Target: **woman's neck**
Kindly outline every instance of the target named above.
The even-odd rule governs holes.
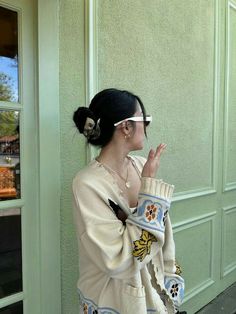
[[[100,153],[97,159],[99,162],[103,163],[111,168],[116,171],[120,171],[123,172],[127,167],[129,163],[129,161],[127,158],[129,151],[121,148],[120,145],[109,145],[109,144],[102,148]]]

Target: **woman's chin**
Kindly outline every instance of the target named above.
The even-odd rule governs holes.
[[[142,150],[144,146],[143,143],[141,143],[133,147],[132,151],[135,151]]]

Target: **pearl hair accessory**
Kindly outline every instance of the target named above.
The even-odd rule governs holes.
[[[95,122],[91,117],[87,117],[87,119],[86,119],[83,131],[84,136],[88,138],[89,139],[97,139],[100,135],[100,127],[99,122],[100,124],[100,119],[99,119],[96,124]]]

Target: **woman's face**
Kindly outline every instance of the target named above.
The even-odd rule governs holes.
[[[130,138],[131,150],[140,150],[143,148],[144,144],[145,135],[144,130],[144,123],[140,121],[138,122],[133,122],[134,124],[134,128]],[[143,114],[140,106],[138,105],[135,113],[134,116],[143,116]]]

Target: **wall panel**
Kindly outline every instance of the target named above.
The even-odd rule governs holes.
[[[222,275],[223,277],[229,274],[236,269],[236,226],[236,206],[232,207],[228,207],[223,209],[222,214],[222,220],[223,224],[222,233]]]
[[[236,76],[236,14],[236,6],[233,2],[229,1],[228,4],[228,9],[226,35],[226,52],[227,56],[226,79],[226,87],[225,110],[224,131],[225,135],[224,148],[224,175],[225,173],[224,182],[224,190],[236,189],[236,130],[236,90],[235,86]]]
[[[214,283],[214,261],[215,253],[214,249],[215,245],[214,241],[215,223],[215,217],[216,211],[205,215],[193,218],[189,221],[185,221],[179,224],[174,226],[174,235],[177,248],[178,246],[177,261],[181,263],[186,284],[186,289],[185,302],[187,301]]]

